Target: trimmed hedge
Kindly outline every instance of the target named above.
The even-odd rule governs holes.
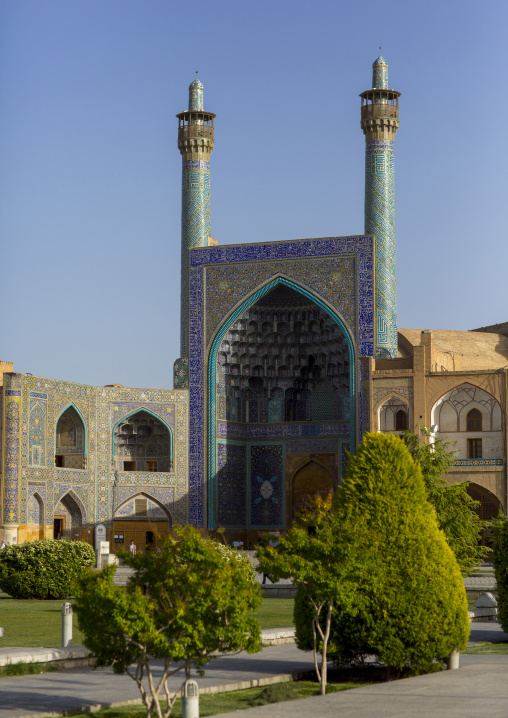
[[[508,517],[504,515],[500,515],[494,523],[493,538],[493,562],[497,584],[499,621],[504,632],[508,631]]]
[[[22,599],[61,599],[71,596],[73,582],[79,577],[85,568],[93,566],[95,561],[94,549],[88,544],[80,541],[45,539],[32,542],[9,546],[0,551],[0,588],[12,597]]]
[[[443,533],[438,527],[435,511],[428,500],[420,468],[412,459],[406,446],[397,436],[376,433],[366,435],[351,459],[341,488],[335,498],[336,506],[353,520],[360,517],[366,521],[366,531],[357,539],[369,555],[374,551],[376,555],[372,566],[357,577],[363,603],[352,610],[338,604],[334,609],[328,656],[337,662],[362,661],[369,655],[375,655],[378,660],[398,672],[414,674],[433,670],[455,650],[465,648],[469,634],[469,625],[466,596],[460,569]],[[295,617],[297,645],[304,650],[312,650],[311,620],[312,614],[304,593],[300,593],[295,602]]]

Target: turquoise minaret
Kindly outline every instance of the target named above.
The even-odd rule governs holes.
[[[388,89],[388,65],[381,55],[373,64],[373,88],[362,93],[361,124],[366,140],[365,187],[365,234],[374,234],[376,241],[376,317],[375,356],[379,358],[397,357],[397,308],[396,285],[395,230],[394,157],[394,140],[399,124],[399,97],[401,93]]]
[[[189,107],[187,111],[179,113],[178,146],[182,156],[181,281],[180,359],[175,363],[175,388],[183,388],[187,386],[189,346],[189,250],[193,247],[203,247],[212,243],[210,236],[211,225],[210,206],[210,159],[214,144],[214,114],[203,110],[203,84],[196,78],[189,87]]]

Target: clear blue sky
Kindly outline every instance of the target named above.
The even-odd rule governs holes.
[[[360,128],[360,92],[371,87],[371,66],[381,44],[390,67],[389,86],[402,92],[396,159],[398,313],[400,327],[464,329],[507,320],[507,144],[503,139],[508,111],[506,34],[508,6],[504,0],[353,1],[225,0],[182,2],[162,0],[0,0],[0,209],[2,321],[0,359],[13,361],[18,371],[91,384],[121,383],[127,386],[172,387],[172,366],[179,349],[180,161],[175,114],[187,108],[188,88],[196,68],[205,87],[205,109],[217,113],[212,170],[212,234],[222,244],[363,233],[363,184],[364,138]]]

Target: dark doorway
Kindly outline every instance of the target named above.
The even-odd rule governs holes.
[[[59,539],[63,537],[65,529],[65,517],[58,517],[54,516],[54,538]]]
[[[154,532],[152,531],[146,531],[146,550],[149,551],[153,550],[155,547],[155,539]]]

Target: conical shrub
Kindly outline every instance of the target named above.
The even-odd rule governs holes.
[[[437,523],[435,511],[428,501],[420,469],[414,462],[403,441],[396,436],[373,433],[366,435],[351,460],[341,488],[335,498],[336,508],[350,518],[365,518],[363,534],[357,537],[369,558],[369,570],[358,576],[364,601],[359,609],[352,612],[338,605],[334,611],[330,649],[331,657],[339,661],[360,660],[371,654],[398,672],[418,673],[431,670],[448,657],[453,650],[465,648],[469,633],[469,624],[465,589],[457,561]],[[304,599],[297,601],[300,622],[306,613]],[[305,630],[299,632],[304,643]]]

